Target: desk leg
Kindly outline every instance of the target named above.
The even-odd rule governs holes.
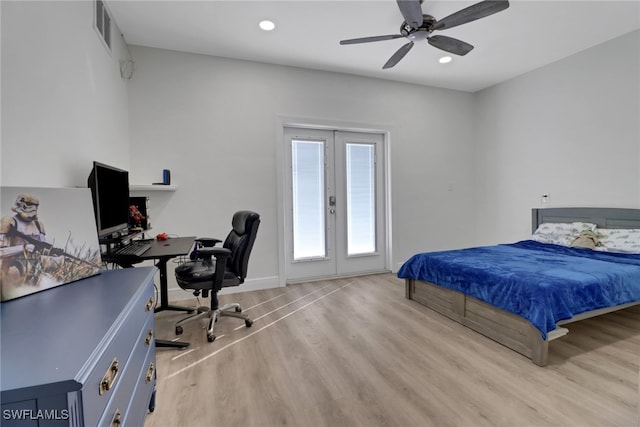
[[[171,305],[169,304],[168,295],[167,264],[168,260],[164,258],[158,260],[156,266],[159,270],[160,280],[160,305],[156,307],[155,312],[165,311],[163,310],[184,311],[191,313],[195,312],[193,308]]]
[[[168,302],[168,290],[167,267],[168,259],[162,257],[155,266],[159,269],[160,281],[160,305],[156,307],[154,311],[155,313],[166,310],[183,311],[190,313],[194,312],[193,308],[171,305]],[[156,348],[177,348],[181,349],[189,346],[189,342],[161,340],[156,339]]]

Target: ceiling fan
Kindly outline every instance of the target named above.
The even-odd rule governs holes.
[[[450,53],[462,56],[470,52],[475,46],[451,37],[439,35],[432,35],[433,31],[444,30],[495,14],[509,7],[509,1],[501,1],[485,0],[458,11],[438,21],[431,15],[423,14],[421,7],[422,0],[396,0],[404,20],[400,28],[400,34],[385,35],[343,40],[339,44],[344,45],[390,40],[404,37],[410,41],[398,49],[384,65],[383,69],[392,68],[410,51],[416,41],[426,40],[430,45]]]

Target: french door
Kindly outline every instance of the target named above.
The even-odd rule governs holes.
[[[287,238],[285,249],[286,255],[286,276],[288,282],[382,271],[386,268],[386,241],[384,157],[384,138],[382,134],[296,128],[286,127],[284,131],[285,152],[285,227]]]

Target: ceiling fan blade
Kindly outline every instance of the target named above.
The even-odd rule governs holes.
[[[463,41],[453,38],[445,36],[439,35],[435,35],[427,39],[428,43],[433,46],[444,51],[458,55],[463,56],[470,52],[474,47],[474,46]]]
[[[413,47],[414,43],[411,41],[400,48],[396,51],[388,61],[384,64],[383,69],[391,68],[397,64],[411,49]]]
[[[404,37],[400,34],[396,34],[394,35],[387,35],[367,37],[353,39],[349,39],[340,41],[340,45],[345,45],[363,43],[390,40]]]
[[[454,13],[438,21],[433,27],[434,30],[442,30],[447,29],[473,21],[478,19],[483,18],[501,11],[509,7],[509,1],[501,1],[485,0]]]
[[[423,15],[420,3],[420,0],[397,0],[397,3],[405,21],[409,25],[414,28],[419,28],[423,23]]]

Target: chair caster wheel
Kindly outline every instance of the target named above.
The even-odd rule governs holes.
[[[235,310],[237,313],[241,313],[242,312],[242,308],[240,307],[236,307]]]
[[[253,321],[248,319],[246,320],[245,321],[245,326],[248,328],[252,326],[253,322]]]
[[[211,334],[207,334],[207,341],[210,342],[214,342],[214,341],[216,337],[215,335]]]
[[[183,332],[183,328],[180,326],[176,326],[175,329],[175,334],[177,335],[181,335]]]

